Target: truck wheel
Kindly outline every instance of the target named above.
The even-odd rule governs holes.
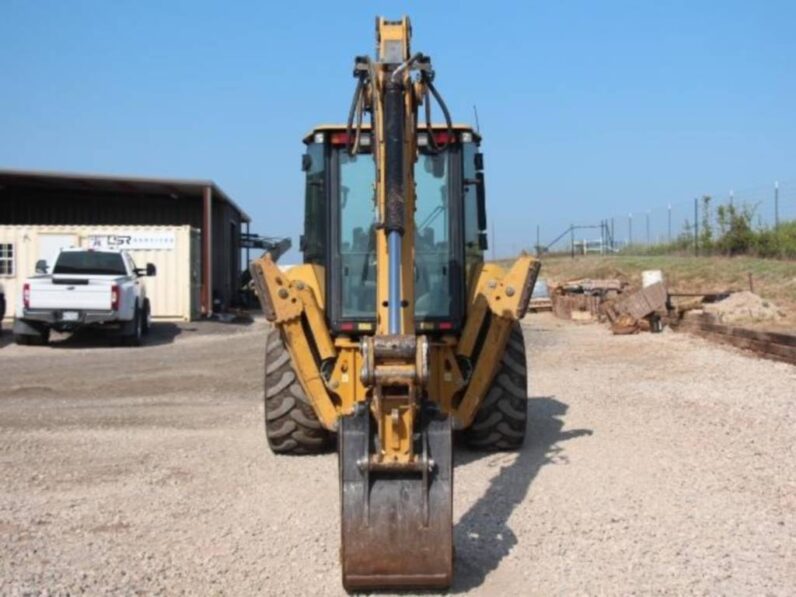
[[[144,301],[144,306],[142,322],[142,334],[146,335],[150,332],[151,326],[151,310],[149,301],[148,299]]]
[[[278,330],[270,329],[266,337],[265,374],[264,385],[265,427],[268,443],[273,453],[294,455],[309,454],[317,454],[327,452],[333,445],[331,433],[323,428],[299,382],[288,351],[282,340]]]
[[[527,417],[527,374],[525,348],[521,324],[515,322],[494,380],[470,427],[463,431],[463,437],[468,446],[476,449],[493,451],[518,449],[522,446],[525,436]]]
[[[136,307],[133,319],[130,323],[131,328],[127,330],[129,332],[122,337],[122,343],[126,346],[140,346],[142,342],[143,330],[143,319],[141,310]]]

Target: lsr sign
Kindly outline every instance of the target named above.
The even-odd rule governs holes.
[[[176,246],[176,238],[174,232],[121,232],[121,233],[109,235],[90,235],[86,236],[88,248],[101,249],[134,250],[174,250]]]

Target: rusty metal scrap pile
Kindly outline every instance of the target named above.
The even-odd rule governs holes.
[[[615,334],[637,333],[641,331],[660,331],[663,319],[666,315],[667,293],[663,282],[658,282],[635,292],[627,293],[627,283],[617,279],[584,279],[566,282],[554,287],[552,294],[553,312],[558,318],[580,321],[593,321],[608,322]]]

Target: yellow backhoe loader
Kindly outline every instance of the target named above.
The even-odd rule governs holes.
[[[483,162],[478,131],[454,123],[435,85],[431,59],[410,51],[411,26],[407,17],[399,21],[376,20],[376,56],[355,58],[356,89],[346,125],[317,126],[306,137],[302,165],[306,175],[305,229],[301,241],[303,264],[282,272],[267,253],[250,267],[264,314],[273,325],[266,340],[265,377],[265,423],[269,445],[276,454],[317,454],[338,445],[341,498],[341,557],[343,586],[349,590],[385,588],[445,588],[453,575],[452,508],[452,435],[455,429],[466,443],[478,449],[512,449],[522,445],[526,424],[526,372],[523,341],[518,320],[526,311],[540,264],[530,257],[520,257],[508,271],[483,261],[487,242]],[[443,124],[431,124],[431,101],[435,100],[444,116]]]

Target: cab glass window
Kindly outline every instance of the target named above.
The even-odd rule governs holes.
[[[466,272],[468,281],[472,265],[483,261],[483,254],[479,247],[479,236],[477,194],[477,188],[474,182],[476,177],[475,156],[477,152],[477,147],[475,143],[464,143],[462,152],[463,166],[462,170],[464,182],[463,189],[464,195],[463,199],[464,207],[464,235]]]
[[[369,319],[375,317],[376,303],[376,271],[375,226],[376,216],[375,181],[376,174],[373,156],[366,154],[359,154],[352,156],[346,151],[339,151],[339,194],[340,214],[339,241],[342,280],[341,281],[342,317],[346,319]]]
[[[305,263],[314,263],[323,265],[325,255],[326,239],[326,193],[324,147],[323,143],[313,143],[308,146],[307,151],[309,167],[306,173],[305,212],[303,253]]]
[[[417,319],[449,318],[451,314],[451,264],[452,260],[449,155],[446,151],[439,154],[421,154],[415,167],[416,200],[415,223],[416,230],[415,249],[415,304]]]

